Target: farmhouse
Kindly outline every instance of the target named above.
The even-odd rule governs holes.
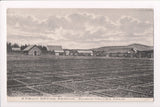
[[[52,53],[57,56],[62,55],[64,55],[64,50],[63,52],[62,46],[57,46],[53,45],[55,46],[51,45],[48,45],[47,47],[47,51],[51,52]]]
[[[89,50],[79,50],[77,51],[79,56],[93,56],[93,51]]]
[[[42,52],[41,51],[36,45],[31,45],[27,47],[22,51],[27,55],[31,55],[36,56],[41,55]]]

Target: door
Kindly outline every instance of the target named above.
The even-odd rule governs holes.
[[[37,55],[37,51],[34,51],[34,56],[36,56]]]

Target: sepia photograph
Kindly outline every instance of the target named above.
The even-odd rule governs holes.
[[[136,101],[153,101],[154,97],[154,17],[154,10],[151,8],[78,8],[8,8],[6,12],[7,30],[7,38],[6,42],[7,52],[7,97],[8,101],[23,101],[27,100],[34,101],[79,101],[116,101],[114,100],[123,101],[130,101],[129,99]]]

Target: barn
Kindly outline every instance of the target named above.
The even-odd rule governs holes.
[[[93,51],[89,50],[79,50],[77,51],[79,56],[93,56]]]
[[[64,50],[63,52],[62,46],[48,45],[47,47],[47,51],[51,52],[52,53],[57,56],[62,55],[64,55]]]
[[[41,55],[42,51],[35,45],[31,45],[27,47],[22,51],[27,55],[30,55],[37,56]]]

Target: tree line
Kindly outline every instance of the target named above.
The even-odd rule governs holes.
[[[29,46],[29,44],[19,45],[16,43],[7,42],[7,52],[12,52],[12,48],[20,48],[21,51],[25,49],[25,48]],[[37,45],[40,50],[41,48],[41,51],[45,53],[46,51],[47,53],[47,48],[46,47],[41,45]]]

